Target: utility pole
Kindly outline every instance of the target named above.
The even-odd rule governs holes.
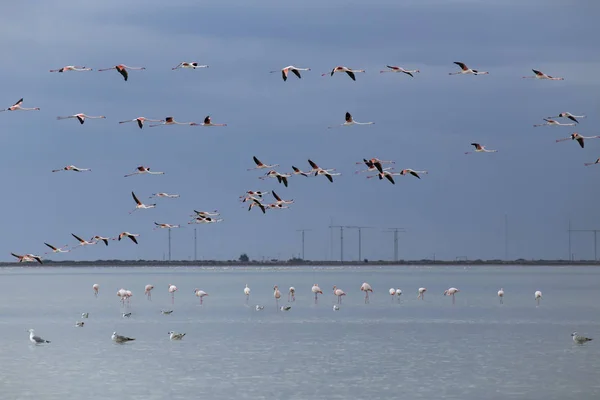
[[[194,228],[194,261],[197,261],[197,230],[198,229]]]
[[[340,262],[343,262],[343,234],[344,226],[338,226],[330,225],[329,228],[340,228]]]
[[[573,261],[572,255],[571,240],[571,220],[569,220],[568,232],[569,236],[569,260],[572,261]]]
[[[596,261],[598,260],[597,253],[597,234],[600,230],[600,229],[580,230],[575,230],[569,229],[569,237],[572,231],[573,232],[593,232],[594,236],[594,260]],[[569,248],[570,246],[570,240],[569,242]]]
[[[508,261],[508,217],[506,213],[504,217],[505,242],[505,261]]]
[[[394,261],[397,262],[398,260],[398,233],[404,233],[406,232],[404,228],[388,228],[389,230],[383,232],[393,232],[394,234]]]
[[[302,260],[305,260],[305,231],[311,231],[311,229],[299,229],[295,231],[299,231],[303,233],[301,235],[302,245],[302,252],[301,254]]]
[[[171,261],[171,228],[169,228],[168,231],[168,260]]]
[[[362,229],[370,229],[373,227],[361,226],[345,226],[345,228],[352,229],[357,229],[358,231],[358,261],[362,263],[362,242],[361,233]]]

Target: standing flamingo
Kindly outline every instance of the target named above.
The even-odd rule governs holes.
[[[122,308],[125,304],[126,293],[127,291],[123,288],[122,288],[118,290],[117,295],[120,299]]]
[[[323,293],[319,286],[315,283],[312,287],[311,291],[314,293],[315,304],[319,303],[318,302],[318,294],[323,294]]]
[[[288,295],[288,301],[289,303],[291,299],[292,302],[295,302],[295,289],[293,286],[289,288]]]
[[[392,302],[393,302],[395,297],[396,291],[394,288],[390,288],[389,290],[389,294],[393,297],[390,298],[392,298]]]
[[[365,304],[369,303],[369,292],[373,293],[372,287],[367,283],[365,282],[361,285],[360,290],[365,292]]]
[[[151,292],[154,288],[154,286],[150,284],[149,284],[145,286],[145,290],[144,294],[146,295],[148,300],[151,300]]]
[[[279,309],[278,302],[281,296],[281,294],[279,290],[277,285],[275,285],[273,289],[274,290],[274,294],[273,294],[276,301],[276,305],[277,309]]]
[[[497,293],[498,296],[500,301],[500,304],[503,304],[504,291],[502,287]]]
[[[338,288],[334,284],[333,289],[333,291],[334,295],[338,297],[338,304],[341,304],[342,302],[342,296],[345,296],[346,294],[344,291]]]
[[[172,284],[169,284],[168,287],[168,291],[171,295],[172,299],[172,304],[174,304],[174,296],[176,291],[178,290],[176,286]]]
[[[127,69],[134,70],[144,70],[147,68],[143,67],[131,67],[121,64],[109,68],[99,69],[97,70],[101,72],[104,71],[112,70],[114,69],[118,71],[123,77],[126,82],[128,79],[128,74]]]
[[[99,292],[99,284],[95,283],[97,284],[93,284],[92,288],[93,288],[94,293],[95,297],[97,297]]]
[[[537,306],[541,305],[540,304],[540,299],[542,299],[542,292],[538,290],[538,291],[535,292],[534,297],[537,303]]]
[[[399,288],[396,289],[396,293],[398,300],[399,303],[400,301],[400,297],[402,294],[402,290]]]
[[[246,297],[246,304],[248,304],[249,298],[251,291],[251,290],[246,283],[244,290],[244,293]]]
[[[418,289],[418,295],[417,299],[425,300],[424,299],[424,294],[427,290],[426,288],[422,287]]]
[[[209,294],[202,290],[200,290],[197,288],[193,290],[195,291],[194,292],[197,297],[199,297],[201,306],[203,303],[203,297],[208,296],[208,295]]]
[[[448,296],[448,295],[452,296],[452,303],[454,306],[455,302],[455,294],[459,292],[460,292],[460,290],[456,288],[452,287],[444,291],[444,296]]]

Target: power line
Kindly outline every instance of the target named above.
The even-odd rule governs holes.
[[[305,231],[311,231],[311,229],[299,229],[295,231],[299,231],[303,233],[301,235],[302,245],[302,260],[305,260]]]
[[[398,233],[404,233],[407,231],[403,228],[388,228],[388,230],[383,232],[393,232],[394,234],[394,261],[397,262],[398,260]]]
[[[340,228],[340,262],[343,262],[343,234],[344,226],[340,226],[330,225],[329,228]]]
[[[362,255],[362,242],[361,233],[362,229],[370,229],[374,227],[360,226],[345,226],[345,228],[352,229],[357,229],[358,231],[358,261],[360,262],[363,260]]]

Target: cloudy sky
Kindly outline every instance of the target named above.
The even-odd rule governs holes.
[[[598,49],[600,3],[589,1],[489,1],[468,0],[283,2],[112,0],[76,5],[70,0],[9,3],[0,15],[1,80],[0,105],[6,108],[23,96],[25,107],[42,107],[40,112],[4,112],[0,117],[3,240],[0,244],[0,260],[11,261],[10,252],[40,254],[47,250],[42,243],[75,244],[71,232],[88,239],[94,235],[114,236],[123,230],[140,234],[138,247],[128,241],[88,247],[53,259],[161,259],[167,254],[167,231],[152,231],[154,221],[183,225],[172,233],[172,258],[193,258],[193,229],[197,230],[199,259],[231,259],[246,251],[252,259],[290,257],[301,253],[299,229],[306,229],[306,257],[310,259],[340,259],[339,228],[331,234],[330,225],[363,226],[363,259],[392,259],[393,235],[386,228],[401,227],[400,258],[410,259],[504,258],[504,227],[508,218],[509,258],[568,258],[568,220],[574,229],[600,229],[600,166],[583,167],[600,156],[600,141],[589,140],[583,150],[575,142],[554,143],[575,131],[587,136],[598,135],[600,53]],[[274,180],[259,181],[260,171],[250,171],[253,155],[268,163],[278,163],[280,172],[290,172],[292,165],[309,170],[307,159],[342,173],[332,185],[323,177],[292,176],[287,189]],[[373,157],[397,161],[396,169],[410,168],[430,171],[422,180],[398,176],[396,185],[355,174],[357,161]],[[244,208],[237,198],[247,190],[274,190],[283,198],[296,200],[290,209],[263,213]],[[141,116],[201,122],[206,115],[229,126],[221,128],[174,126],[138,129],[136,125],[116,122]],[[51,74],[48,70],[72,64],[104,69],[120,63],[148,68],[131,72],[128,83],[115,71]],[[536,122],[563,111],[586,116],[577,127],[532,127]],[[179,199],[158,199],[158,208],[127,214],[133,208],[132,189],[143,200],[158,191],[182,194]],[[573,233],[574,258],[593,258],[593,234]],[[224,222],[210,225],[187,225],[192,210],[220,210]],[[288,65],[311,68],[300,81],[293,76],[284,84],[279,75],[268,73]],[[338,64],[367,71],[354,82],[344,75],[320,76]],[[357,230],[344,231],[345,260],[357,260]],[[457,69],[454,60],[491,73],[483,76],[448,76]],[[347,110],[359,121],[375,121],[376,125],[326,129],[342,121]],[[108,116],[106,120],[57,121],[56,116],[80,113]],[[566,79],[558,82],[523,79],[534,68]],[[422,71],[413,78],[402,74],[379,74],[388,64]],[[181,60],[209,64],[209,69],[171,71]],[[166,175],[122,177],[141,164]],[[68,164],[94,169],[91,173],[49,172]],[[499,153],[464,155],[476,141]]]

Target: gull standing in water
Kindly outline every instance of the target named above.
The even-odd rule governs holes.
[[[185,333],[177,333],[173,331],[172,331],[168,332],[168,333],[171,340],[179,340],[183,339],[183,337],[187,334]]]
[[[314,297],[315,303],[316,305],[318,302],[318,294],[324,294],[316,282],[312,287],[311,291],[314,293]]]
[[[500,304],[503,304],[504,291],[502,287],[497,293],[498,296],[500,300]]]
[[[37,344],[50,343],[50,341],[43,339],[40,337],[35,335],[34,329],[30,329],[28,330],[29,334],[29,339],[32,343]]]
[[[365,282],[361,285],[360,290],[365,292],[365,304],[369,303],[369,292],[373,293],[373,290],[371,286],[367,283]]]
[[[456,288],[452,287],[444,291],[444,296],[452,296],[452,303],[454,306],[455,302],[455,294],[459,292],[460,292],[460,290]]]
[[[76,322],[75,328],[76,327],[84,327],[84,322],[82,321],[80,322]]]
[[[573,340],[576,344],[580,344],[580,345],[592,340],[594,339],[583,336],[579,335],[578,334],[577,332],[573,332],[571,335]]]
[[[117,343],[124,343],[130,341],[134,341],[135,339],[136,338],[125,337],[127,336],[118,335],[117,332],[113,332],[112,336],[111,337],[112,340]]]

